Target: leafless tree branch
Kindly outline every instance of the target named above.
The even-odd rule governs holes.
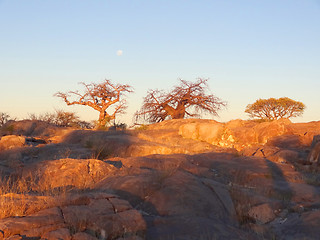
[[[149,122],[160,122],[168,118],[177,119],[183,118],[187,116],[192,117],[200,116],[200,112],[207,112],[213,115],[218,115],[217,111],[226,106],[226,103],[212,94],[207,93],[208,88],[207,79],[198,78],[196,82],[190,82],[180,79],[180,84],[174,87],[172,91],[168,92],[157,90],[149,90],[146,97],[144,99],[141,109],[135,115],[137,121],[142,118]]]
[[[115,119],[116,114],[123,114],[127,106],[126,105],[126,101],[123,99],[121,99],[125,93],[129,93],[133,92],[132,87],[126,84],[114,84],[109,80],[105,79],[104,82],[98,84],[96,83],[87,84],[82,82],[80,84],[84,86],[85,90],[82,94],[78,91],[70,91],[66,93],[58,92],[53,96],[62,98],[66,103],[68,105],[82,105],[91,107],[99,112],[99,126],[104,126],[111,120]],[[108,112],[107,111],[112,105],[114,108]]]

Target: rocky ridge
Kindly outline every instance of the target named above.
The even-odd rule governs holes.
[[[227,239],[317,239],[320,233],[317,227],[320,223],[320,196],[319,149],[320,122],[302,123],[292,123],[287,120],[261,123],[239,120],[222,123],[211,120],[185,119],[167,121],[149,126],[142,130],[120,131],[103,131],[81,130],[58,128],[34,121],[10,122],[1,130],[2,136],[0,140],[0,168],[1,172],[0,203],[2,211],[0,218],[0,239]]]

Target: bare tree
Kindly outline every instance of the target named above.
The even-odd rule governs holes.
[[[226,106],[226,103],[212,94],[207,94],[208,87],[207,82],[208,79],[203,79],[199,78],[196,82],[190,82],[180,79],[180,85],[174,87],[172,91],[168,92],[161,90],[149,90],[146,97],[144,99],[141,109],[135,114],[136,120],[143,118],[149,122],[160,122],[166,119],[179,119],[187,117],[199,117],[201,112],[206,112],[218,116],[217,111]]]
[[[127,92],[129,93],[133,91],[131,86],[124,84],[114,84],[109,80],[106,79],[104,82],[98,84],[94,83],[88,84],[81,82],[80,84],[86,88],[82,94],[78,91],[70,91],[66,93],[59,92],[54,95],[61,98],[66,102],[67,105],[81,105],[88,106],[99,112],[99,116],[98,123],[99,127],[104,127],[105,125],[116,117],[116,114],[124,113],[124,110],[127,108],[125,99],[122,99],[123,95]],[[106,111],[109,110],[109,113]]]
[[[264,120],[264,119],[269,120],[276,120],[282,118],[290,118],[300,116],[304,113],[305,106],[302,102],[296,101],[286,97],[277,99],[273,98],[265,99],[258,99],[252,104],[247,105],[245,112],[248,113],[251,118],[256,118]]]
[[[0,127],[4,125],[6,123],[11,119],[10,115],[4,112],[0,112]]]

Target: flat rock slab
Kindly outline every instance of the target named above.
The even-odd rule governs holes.
[[[87,193],[70,196],[64,206],[47,209],[38,212],[24,217],[15,217],[5,218],[0,220],[0,239],[20,239],[19,236],[27,238],[60,239],[70,240],[73,239],[86,239],[96,239],[96,237],[106,239],[114,239],[126,235],[143,235],[146,229],[146,224],[140,212],[134,209],[127,201],[120,199],[115,195],[99,192],[96,193]]]
[[[0,229],[3,235],[2,238],[7,238],[11,236],[19,234],[20,235],[24,235],[28,237],[35,237],[40,235],[44,232],[41,231],[47,231],[46,227],[50,226],[50,228],[59,228],[65,225],[63,217],[59,208],[55,207],[56,208],[52,208],[40,211],[37,213],[29,216],[16,218],[14,217],[2,219],[0,221]]]

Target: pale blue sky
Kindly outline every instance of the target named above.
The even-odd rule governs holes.
[[[55,108],[76,112],[85,120],[97,119],[98,113],[84,106],[67,107],[61,99],[53,97],[54,92],[81,89],[77,82],[100,82],[106,78],[115,82],[131,84],[135,89],[135,93],[130,95],[128,113],[120,119],[130,124],[134,112],[139,109],[148,89],[168,89],[177,84],[178,77],[192,82],[198,77],[209,78],[211,92],[228,102],[228,109],[221,111],[218,121],[226,121],[237,118],[248,119],[244,111],[247,104],[252,103],[258,98],[281,97],[285,96],[305,103],[307,108],[303,116],[292,120],[302,122],[320,120],[320,0],[194,0],[133,0],[129,1],[85,0],[0,0],[0,111],[21,118],[27,117],[28,113],[52,112]],[[118,50],[124,51],[120,57],[116,54]]]

